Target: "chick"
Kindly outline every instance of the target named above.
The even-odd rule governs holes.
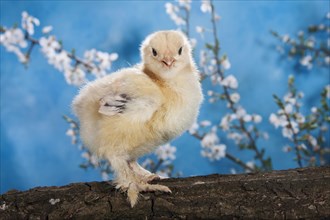
[[[196,119],[203,97],[197,69],[191,55],[191,47],[188,40],[180,31],[158,31],[148,36],[142,44],[141,51],[142,63],[130,68],[123,69],[89,83],[83,87],[73,101],[73,109],[80,121],[80,127],[81,137],[85,145],[98,156],[108,159],[114,172],[116,187],[127,193],[128,199],[132,207],[137,203],[140,192],[153,191],[171,192],[168,187],[156,184],[149,184],[152,180],[161,178],[157,175],[151,173],[140,166],[137,162],[138,158],[152,151],[158,146],[167,142],[181,134],[189,128]]]

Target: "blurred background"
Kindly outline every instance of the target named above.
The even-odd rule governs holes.
[[[14,54],[8,52],[1,46],[1,145],[0,194],[12,189],[24,190],[38,186],[63,185],[74,182],[102,180],[99,171],[92,169],[82,169],[78,166],[84,161],[78,148],[71,144],[71,139],[66,134],[69,125],[61,116],[66,115],[73,117],[69,104],[78,91],[78,87],[67,85],[62,74],[49,65],[37,46],[32,52],[31,59],[27,66],[22,65]],[[280,129],[276,129],[269,122],[269,115],[279,110],[272,97],[274,93],[282,97],[287,91],[287,80],[290,73],[295,75],[297,88],[305,93],[303,109],[306,113],[319,102],[319,94],[322,88],[329,83],[328,68],[316,68],[306,71],[298,71],[292,60],[283,59],[275,48],[280,42],[269,32],[272,30],[282,34],[295,35],[301,30],[305,30],[309,25],[321,23],[330,10],[329,1],[214,1],[216,12],[221,17],[218,24],[218,33],[222,53],[229,57],[231,67],[227,72],[234,75],[239,83],[240,102],[248,112],[262,115],[262,121],[258,128],[268,133],[269,139],[257,142],[272,159],[274,169],[286,169],[298,167],[293,154],[283,152],[283,148],[288,142],[282,135]],[[42,27],[50,25],[54,28],[52,32],[63,43],[63,47],[69,51],[74,48],[78,57],[82,56],[85,51],[93,48],[111,53],[118,53],[119,57],[113,64],[112,71],[140,62],[139,49],[141,41],[149,34],[155,31],[178,28],[166,13],[164,1],[1,1],[1,26],[11,27],[16,24],[20,26],[22,12],[26,11],[40,20],[40,27],[36,28],[35,37],[40,37]],[[213,162],[201,156],[201,143],[187,133],[170,143],[177,147],[176,158],[173,163],[175,172],[182,172],[182,176],[204,175],[215,173],[228,173],[238,165],[225,158]],[[196,51],[204,46],[204,41],[196,31],[195,26],[210,27],[210,17],[201,11],[201,1],[193,1],[191,5],[191,28],[190,35],[197,40]],[[217,124],[225,112],[220,104],[208,104],[207,91],[213,87],[210,82],[203,82],[203,88],[206,98],[201,109],[199,120],[208,120]],[[227,151],[246,162],[251,160],[252,153],[238,150],[233,141],[228,140],[223,132],[219,131],[220,142],[227,145]],[[195,57],[198,64],[200,54],[196,53]]]

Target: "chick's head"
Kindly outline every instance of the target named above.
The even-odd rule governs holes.
[[[192,65],[191,51],[191,47],[186,37],[182,32],[176,31],[171,30],[169,31],[162,31],[156,32],[148,36],[142,44],[141,49],[142,62],[147,68],[160,77],[164,79],[168,79],[173,77],[181,71],[184,68],[188,65]]]

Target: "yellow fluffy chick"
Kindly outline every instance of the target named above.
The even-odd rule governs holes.
[[[196,120],[201,102],[203,98],[197,69],[191,55],[191,47],[186,37],[179,31],[159,31],[148,36],[142,44],[141,49],[142,63],[134,67],[123,69],[89,83],[81,89],[80,93],[76,96],[73,102],[73,109],[80,121],[80,134],[85,145],[98,156],[108,159],[114,172],[116,187],[127,193],[128,199],[132,207],[137,203],[139,192],[156,191],[171,192],[168,187],[156,184],[149,184],[152,180],[161,178],[157,175],[151,173],[140,166],[137,162],[138,158],[152,151],[158,146],[167,142],[181,134],[191,127],[192,123]]]

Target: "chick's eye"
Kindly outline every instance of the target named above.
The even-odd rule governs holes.
[[[179,51],[178,49],[178,54],[181,55],[182,53],[182,47],[180,47]]]
[[[153,56],[157,56],[157,52],[153,47],[152,50]]]

